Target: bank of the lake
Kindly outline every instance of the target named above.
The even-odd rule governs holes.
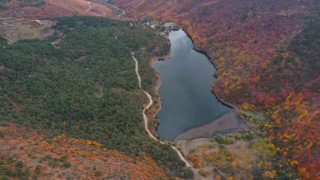
[[[158,136],[156,131],[159,124],[158,120],[157,115],[161,109],[161,101],[158,91],[159,93],[159,91],[161,84],[160,78],[160,74],[159,72],[155,70],[156,82],[155,81],[154,92],[154,96],[152,96],[152,98],[154,102],[152,106],[147,110],[146,114],[150,122],[149,121],[148,127],[151,133],[156,137]],[[151,58],[151,60],[149,61],[149,65],[152,69],[153,64],[158,61],[168,59],[170,58],[170,54],[169,54],[162,56],[158,56]]]
[[[193,49],[193,43],[189,36],[182,30],[177,31],[171,31],[169,34],[169,38],[171,43],[170,58],[165,61],[157,61],[153,66],[160,74],[161,85],[159,91],[159,95],[161,99],[161,109],[158,114],[159,120],[159,124],[157,133],[160,138],[173,141],[180,134],[196,127],[198,128],[204,126],[208,134],[212,135],[209,127],[204,125],[211,123],[216,120],[229,114],[228,118],[222,118],[227,121],[223,123],[228,126],[218,128],[224,132],[229,131],[236,128],[228,128],[231,123],[230,127],[241,126],[241,119],[236,115],[231,118],[230,114],[237,114],[232,107],[228,106],[220,101],[211,91],[211,87],[214,82],[215,69],[212,63],[206,54],[197,50]],[[189,136],[188,139],[193,139],[199,136]]]
[[[232,112],[226,114],[220,117],[205,125],[193,128],[181,133],[177,136],[176,140],[189,140],[199,138],[208,138],[213,136],[217,134],[225,134],[242,130],[247,128],[246,124],[243,122],[239,115],[236,111],[232,111]]]

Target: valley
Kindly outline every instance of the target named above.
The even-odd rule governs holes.
[[[265,178],[293,178],[300,177],[304,179],[314,179],[319,176],[319,136],[315,134],[320,128],[319,123],[320,119],[319,102],[319,52],[316,45],[319,41],[319,1],[314,0],[306,2],[302,1],[280,1],[272,0],[252,1],[248,0],[242,1],[235,1],[231,0],[219,1],[202,0],[198,1],[168,1],[136,0],[132,1],[126,0],[115,0],[111,2],[126,10],[128,17],[139,19],[145,16],[174,22],[184,28],[194,41],[196,47],[206,51],[217,69],[217,79],[212,88],[219,98],[240,110],[240,114],[246,119],[250,127],[250,132],[256,137],[264,139],[264,144],[268,144],[270,152],[260,158],[260,164],[254,172]]]
[[[73,178],[101,179],[105,178],[146,179],[316,179],[320,177],[319,156],[320,104],[319,79],[320,5],[318,0],[303,1],[251,0],[236,1],[232,0],[166,1],[132,0],[4,0],[0,5],[0,178],[19,179],[45,179],[54,176],[58,179]],[[174,39],[183,30],[164,33],[164,22],[173,22],[175,30],[182,28],[188,35],[177,47]],[[174,48],[180,50],[180,57]],[[179,111],[174,115],[172,109]],[[199,61],[191,63],[191,59]]]
[[[148,137],[144,127],[142,112],[144,103],[148,100],[139,85],[131,52],[134,52],[140,63],[147,66],[140,66],[142,84],[147,85],[145,79],[154,77],[148,63],[151,57],[167,54],[168,48],[168,43],[166,39],[158,35],[154,31],[137,26],[132,27],[130,22],[114,20],[104,18],[75,16],[60,18],[52,28],[58,33],[43,40],[22,40],[0,49],[1,59],[1,77],[0,81],[2,85],[0,118],[2,126],[1,155],[5,163],[0,165],[9,168],[15,165],[15,161],[23,163],[30,173],[14,173],[10,170],[1,172],[1,176],[14,178],[22,176],[51,177],[45,169],[51,161],[39,161],[43,158],[36,154],[33,162],[23,156],[24,151],[12,151],[11,149],[19,148],[19,144],[15,145],[11,143],[15,138],[20,136],[19,129],[26,129],[40,134],[49,145],[56,146],[51,140],[64,135],[68,138],[75,138],[85,142],[89,142],[93,149],[111,149],[116,153],[123,153],[124,159],[129,158],[139,160],[145,158],[150,159],[159,172],[166,172],[163,178],[170,177],[180,177],[187,178],[192,177],[192,172],[169,145],[160,143]],[[89,173],[89,177],[93,177],[97,170],[99,176],[107,177],[113,174],[117,177],[141,177],[148,178],[148,174],[137,176],[133,174],[135,167],[131,160],[125,161],[120,159],[113,160],[115,164],[119,163],[124,164],[116,171],[104,171],[109,163],[93,163],[88,159],[89,164],[83,167],[76,163],[67,164],[70,168]],[[80,147],[81,151],[89,156],[105,156],[108,160],[108,155],[102,152],[90,151]],[[75,144],[65,147],[67,152],[63,155],[78,162],[80,157],[68,155],[68,151],[80,146]],[[77,172],[71,176],[77,178],[83,177],[83,174]],[[10,132],[6,127],[17,127],[17,131]],[[40,151],[30,140],[24,146],[33,146]],[[32,173],[37,166],[42,173]],[[53,158],[57,158],[55,154],[60,152],[54,152],[49,155]],[[6,164],[11,159],[15,160],[13,164]],[[61,178],[69,175],[61,172]],[[51,171],[59,171],[59,168],[55,168]],[[129,171],[120,169],[128,167]],[[155,40],[159,44],[154,44]]]

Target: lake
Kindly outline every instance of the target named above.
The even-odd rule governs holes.
[[[169,38],[171,43],[170,58],[163,61],[157,61],[153,66],[156,70],[160,72],[160,76],[161,86],[158,92],[162,103],[162,108],[158,114],[159,124],[157,131],[158,136],[161,138],[172,141],[181,133],[192,128],[193,128],[207,124],[224,115],[231,112],[233,109],[222,104],[211,91],[211,87],[215,80],[214,76],[215,70],[207,56],[194,50],[192,41],[182,29],[177,31],[171,31],[169,34]]]

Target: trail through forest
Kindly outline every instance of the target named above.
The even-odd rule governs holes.
[[[161,144],[165,144],[170,145],[173,150],[177,152],[181,160],[185,162],[187,167],[190,167],[194,172],[194,169],[190,164],[184,157],[180,151],[174,146],[168,143],[161,141],[154,136],[150,131],[148,127],[148,117],[147,117],[145,112],[153,105],[153,101],[151,95],[143,89],[142,90],[141,82],[141,78],[139,72],[139,66],[138,61],[135,57],[133,51],[132,53],[132,57],[135,63],[135,70],[138,80],[139,88],[145,93],[149,100],[149,101],[148,105],[144,108],[142,112],[144,121],[145,129],[149,136],[156,141],[157,141]]]

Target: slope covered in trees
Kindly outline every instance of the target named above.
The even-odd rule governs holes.
[[[1,136],[0,141],[3,150],[0,151],[0,175],[1,179],[100,179],[104,178],[141,179],[153,179],[151,178],[165,179],[169,178],[164,171],[150,156],[144,155],[137,157],[131,157],[122,152],[115,150],[106,148],[100,143],[95,141],[70,137],[64,134],[52,138],[48,138],[44,135],[35,130],[31,130],[20,126],[9,124],[11,125],[0,125]]]
[[[227,102],[231,103],[244,112],[262,112],[267,119],[264,123],[264,129],[274,144],[277,152],[272,160],[274,169],[270,168],[264,173],[270,177],[294,178],[294,171],[301,177],[308,179],[320,178],[320,160],[319,137],[316,132],[320,131],[320,114],[319,109],[320,85],[319,38],[320,29],[319,24],[320,20],[319,15],[320,2],[316,0],[304,1],[289,1],[267,0],[256,1],[246,0],[239,1],[231,0],[165,1],[143,0],[112,0],[116,5],[127,10],[128,14],[133,17],[150,16],[166,20],[174,21],[186,29],[195,41],[197,47],[207,51],[216,67],[218,77],[213,89],[218,96]]]
[[[75,138],[86,139],[101,143],[103,147],[120,151],[132,157],[150,157],[166,170],[169,175],[187,178],[192,176],[191,170],[187,169],[183,163],[169,145],[161,145],[149,138],[144,130],[142,116],[143,105],[147,100],[143,92],[139,89],[133,61],[131,55],[131,51],[135,52],[141,64],[148,64],[151,56],[159,56],[167,53],[169,49],[167,40],[149,29],[144,29],[125,21],[118,21],[93,17],[72,17],[70,18],[61,18],[55,27],[57,31],[54,36],[46,40],[26,40],[20,41],[13,45],[0,49],[0,63],[1,67],[0,76],[0,100],[1,104],[0,117],[1,123],[15,123],[25,127],[38,130],[42,133],[47,134],[47,138],[53,138],[61,134],[66,134]],[[155,81],[150,66],[140,66],[142,76],[145,81],[144,86],[151,86]]]

